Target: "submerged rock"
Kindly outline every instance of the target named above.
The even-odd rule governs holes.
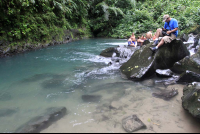
[[[130,133],[136,131],[140,129],[142,129],[146,128],[146,125],[136,116],[138,115],[131,115],[133,116],[129,116],[123,119],[122,121],[122,125],[125,131],[130,132]]]
[[[150,79],[149,80],[145,80],[141,82],[142,85],[150,87],[153,87],[155,84],[154,80]]]
[[[181,97],[182,101],[182,105],[185,110],[186,110],[195,117],[198,118],[200,118],[200,83],[198,82],[194,82],[184,87],[183,92],[183,96]]]
[[[61,79],[53,78],[49,80],[46,80],[43,82],[41,84],[44,89],[54,89],[61,88],[65,88],[64,85],[64,79]]]
[[[101,95],[82,95],[82,100],[85,102],[99,102],[102,97]]]
[[[16,109],[0,109],[0,117],[10,116],[17,112],[18,108]]]
[[[165,91],[158,93],[152,93],[152,96],[158,98],[165,99],[163,100],[168,100],[177,95],[178,94],[178,90],[173,89],[170,91]]]
[[[48,73],[43,73],[45,74],[36,74],[33,76],[29,78],[27,78],[21,81],[24,82],[33,82],[40,81],[46,78],[51,77],[52,77],[52,74]]]
[[[54,122],[58,120],[63,117],[66,113],[66,111],[67,111],[65,107],[57,108],[52,108],[54,107],[46,109],[46,113],[44,115],[35,117],[33,118],[29,121],[17,129],[15,133],[38,133],[49,126]]]

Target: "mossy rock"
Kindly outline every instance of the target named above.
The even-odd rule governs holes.
[[[195,117],[198,118],[200,118],[200,102],[199,104],[200,98],[200,84],[199,82],[195,82],[195,83],[190,84],[184,87],[183,92],[183,96],[181,97],[182,101],[182,107]]]
[[[116,53],[118,58],[119,56],[119,51],[118,53],[117,48],[113,47],[110,47],[106,49],[101,52],[100,55],[104,57],[112,57],[113,53]]]
[[[176,81],[179,82],[184,82],[188,83],[195,82],[200,82],[200,74],[190,71],[186,71],[180,75],[178,80]]]
[[[195,54],[189,57],[190,56],[188,56],[181,60],[177,63],[174,64],[172,68],[170,68],[173,72],[181,74],[182,73],[186,71],[187,70],[192,71],[196,73],[200,73],[200,48]]]

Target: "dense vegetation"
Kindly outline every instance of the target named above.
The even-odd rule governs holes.
[[[139,33],[143,33],[150,30],[155,31],[159,27],[163,27],[162,16],[165,14],[169,14],[172,18],[176,18],[178,20],[180,33],[187,32],[193,28],[199,27],[200,23],[200,0],[126,0],[0,0],[0,41],[5,41],[9,42],[9,45],[22,45],[25,43],[34,43],[50,41],[54,38],[62,37],[64,30],[77,29],[85,36],[89,36],[93,35],[96,36],[120,38],[125,38],[131,35],[132,32]]]

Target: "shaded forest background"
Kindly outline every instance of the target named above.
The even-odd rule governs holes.
[[[45,43],[51,40],[55,37],[58,38],[62,38],[65,30],[77,29],[83,37],[103,37],[122,38],[126,38],[130,36],[132,32],[137,34],[146,32],[152,30],[154,33],[158,27],[163,27],[164,23],[162,21],[163,14],[169,14],[173,18],[177,19],[179,24],[179,36],[183,33],[188,33],[193,30],[200,27],[200,0],[0,0],[0,42],[10,42],[6,44],[10,46],[21,45],[28,43],[36,43],[41,42]]]

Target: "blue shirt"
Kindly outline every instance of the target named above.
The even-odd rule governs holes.
[[[178,28],[178,21],[176,19],[172,18],[169,23],[169,25],[166,21],[165,23],[164,26],[165,29],[172,30],[176,28]],[[174,32],[171,32],[176,35],[177,38],[178,34],[178,30]]]

